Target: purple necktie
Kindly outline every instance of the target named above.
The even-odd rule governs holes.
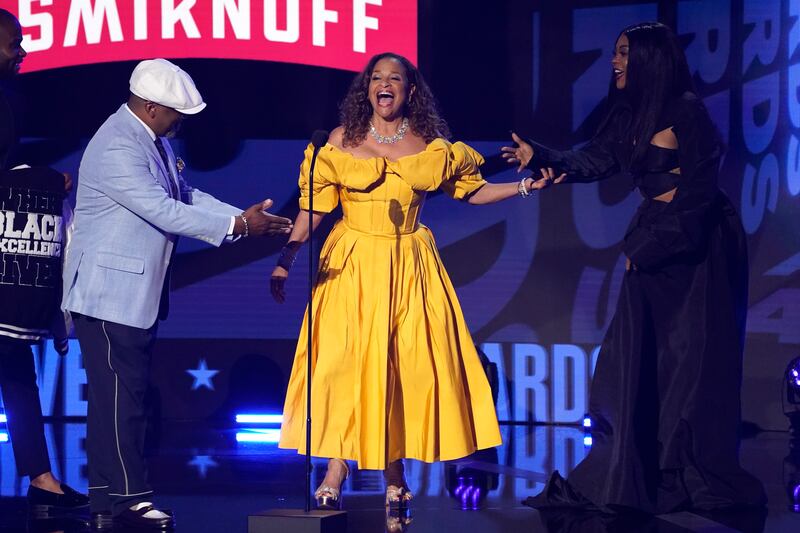
[[[154,142],[159,153],[161,157],[165,167],[167,171],[168,177],[169,189],[170,197],[176,199],[180,199],[178,193],[172,174],[169,163],[169,159],[161,138],[157,137]]]

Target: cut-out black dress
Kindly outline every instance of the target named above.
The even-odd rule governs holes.
[[[524,503],[534,507],[577,506],[611,512],[632,509],[650,513],[663,513],[685,508],[710,509],[739,505],[762,505],[766,502],[762,483],[740,467],[738,460],[743,343],[747,307],[748,267],[745,236],[739,216],[717,184],[722,143],[700,99],[689,93],[667,104],[657,131],[671,128],[678,141],[677,151],[650,145],[643,162],[629,169],[632,145],[624,141],[630,122],[630,109],[619,105],[610,113],[596,137],[579,151],[556,151],[534,143],[534,157],[528,168],[553,167],[574,182],[594,182],[628,170],[644,199],[625,234],[623,251],[636,268],[625,272],[616,311],[602,344],[591,388],[589,411],[593,422],[591,451],[566,480],[554,473],[543,492]],[[669,204],[652,198],[676,188],[673,200]]]

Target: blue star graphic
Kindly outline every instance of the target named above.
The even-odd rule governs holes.
[[[207,469],[218,466],[218,463],[211,458],[211,456],[205,455],[194,455],[192,461],[186,464],[190,466],[194,466],[198,469],[198,473],[201,478],[205,479],[207,475]]]
[[[209,370],[205,359],[200,359],[197,369],[189,369],[185,371],[194,377],[194,381],[192,385],[192,390],[196,390],[201,387],[205,387],[213,391],[215,389],[211,379],[220,372],[217,370]]]

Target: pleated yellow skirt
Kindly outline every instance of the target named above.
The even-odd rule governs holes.
[[[443,266],[431,232],[424,226],[409,234],[396,236],[374,235],[349,229],[344,221],[337,222],[321,252],[319,275],[313,298],[312,391],[312,456],[356,460],[360,469],[383,469],[387,463],[404,457],[429,462],[462,458],[477,450],[497,446],[501,440],[490,388],[449,278]],[[305,314],[287,392],[279,447],[305,451],[307,324]]]

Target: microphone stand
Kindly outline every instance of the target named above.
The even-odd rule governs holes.
[[[314,271],[313,220],[313,185],[315,165],[320,147],[315,145],[310,166],[308,185],[309,204],[308,219],[308,250],[309,254],[308,267],[308,305],[307,328],[307,349],[306,418],[306,487],[305,510],[307,514],[311,509],[312,466],[311,461],[311,430],[312,426],[311,407],[312,352],[312,332]]]
[[[311,427],[312,423],[311,410],[312,348],[314,275],[313,222],[313,189],[315,165],[319,151],[327,142],[329,134],[325,131],[317,130],[312,136],[313,152],[309,171],[308,190],[309,205],[308,214],[308,246],[309,252],[308,283],[307,334],[306,436],[306,446],[305,461],[306,471],[305,510],[297,510],[275,509],[248,516],[248,533],[308,533],[312,532],[325,533],[345,533],[347,526],[346,513],[341,511],[311,510],[311,476],[312,472],[311,457]]]

